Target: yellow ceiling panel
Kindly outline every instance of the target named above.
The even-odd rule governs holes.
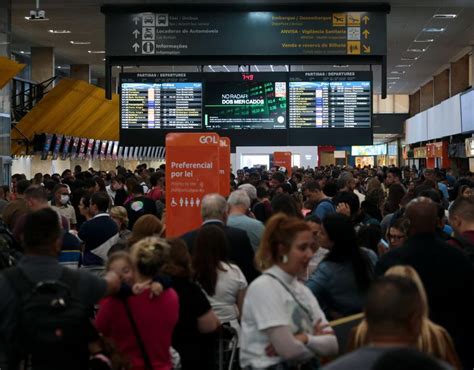
[[[15,61],[9,59],[5,57],[0,57],[0,89],[1,89],[15,76],[26,66],[24,64],[20,64]]]
[[[103,140],[118,140],[119,134],[119,98],[115,93],[112,100],[105,99],[105,90],[82,81],[70,79],[63,79],[17,124],[17,129],[31,140],[35,133],[49,133]],[[17,138],[16,134],[11,138]]]

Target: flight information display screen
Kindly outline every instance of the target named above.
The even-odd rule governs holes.
[[[307,72],[290,74],[289,87],[289,128],[370,128],[372,111],[372,77],[370,72]]]
[[[202,97],[203,88],[200,74],[178,73],[138,73],[134,74],[121,74],[121,128],[126,130],[131,129],[202,129]]]
[[[204,124],[207,129],[287,129],[287,81],[288,75],[284,73],[214,73],[206,75],[204,95]]]

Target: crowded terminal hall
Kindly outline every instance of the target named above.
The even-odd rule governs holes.
[[[0,0],[0,370],[474,370],[474,26],[473,0],[408,0],[319,2],[185,0],[181,1]]]

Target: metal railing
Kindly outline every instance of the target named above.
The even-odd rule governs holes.
[[[12,81],[11,108],[12,125],[14,125],[22,119],[44,96],[49,90],[57,78],[59,76],[54,76],[49,79],[39,83],[36,83],[32,81],[19,78],[13,78]]]

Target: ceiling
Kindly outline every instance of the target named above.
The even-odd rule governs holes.
[[[389,94],[406,94],[414,91],[457,57],[462,56],[474,43],[474,0],[394,0],[390,2],[392,9],[388,17],[388,58]],[[79,0],[40,0],[40,8],[45,10],[49,21],[41,22],[31,22],[24,19],[29,14],[29,10],[35,8],[35,0],[12,0],[12,51],[17,52],[23,51],[27,53],[31,46],[46,46],[55,48],[56,65],[66,69],[69,64],[90,64],[93,78],[104,77],[104,54],[90,54],[87,50],[104,50],[104,15],[99,11],[102,4],[147,4],[156,4],[158,1],[129,0],[121,1]],[[434,19],[433,15],[438,13],[453,13],[458,15],[455,19]],[[442,27],[446,30],[441,33],[422,33],[424,27]],[[48,29],[69,29],[71,34],[51,34]],[[194,0],[185,3],[214,3],[218,9],[219,1]],[[259,70],[285,70],[284,67],[259,66]],[[69,41],[90,41],[91,45],[72,45]],[[379,69],[375,69],[375,89],[379,88],[378,79]],[[285,3],[285,1],[274,0],[260,3],[265,4]],[[212,66],[214,71],[226,71],[224,66]],[[415,39],[421,40],[434,39],[429,43],[414,43]],[[426,49],[426,52],[408,52],[407,49]],[[417,60],[403,62],[402,58],[412,58],[418,56]],[[253,3],[253,1],[235,1],[239,3]],[[305,66],[298,66],[295,70],[303,70]],[[379,3],[379,1],[367,1],[363,3]],[[171,0],[158,3],[176,3]],[[316,3],[317,0],[300,2]],[[345,0],[345,3],[358,2]]]

